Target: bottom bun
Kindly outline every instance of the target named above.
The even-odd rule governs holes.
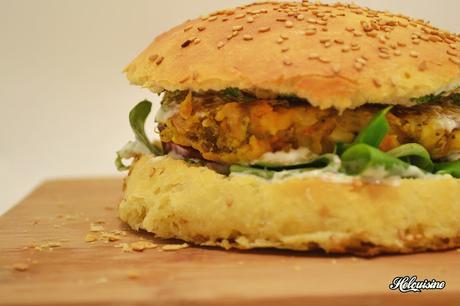
[[[178,238],[197,245],[244,249],[259,248],[274,248],[296,250],[308,250],[321,249],[331,253],[347,253],[365,256],[370,256],[382,253],[406,253],[430,250],[442,250],[460,246],[460,180],[445,175],[424,179],[404,179],[378,183],[368,183],[357,179],[328,176],[322,177],[294,176],[286,179],[269,181],[251,175],[221,175],[209,169],[166,157],[143,156],[136,161],[125,181],[124,196],[119,208],[120,218],[136,230],[143,229],[162,238]]]

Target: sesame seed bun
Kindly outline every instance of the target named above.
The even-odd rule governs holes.
[[[306,99],[313,105],[322,108],[333,107],[340,110],[357,107],[368,102],[387,104],[412,105],[410,99],[457,88],[460,84],[460,40],[457,35],[440,30],[422,21],[388,13],[375,11],[353,5],[311,3],[305,2],[273,2],[259,3],[213,13],[207,16],[186,22],[161,35],[126,68],[127,77],[134,84],[149,88],[155,92],[179,90],[205,91],[210,90],[220,90],[231,87],[254,91],[263,90],[278,94],[293,94]]]
[[[180,160],[164,157],[142,156],[133,166],[125,182],[124,196],[119,208],[120,217],[134,229],[143,229],[163,238],[178,238],[199,245],[207,245],[245,249],[265,247],[299,250],[321,249],[334,253],[351,253],[368,256],[384,253],[404,253],[446,249],[460,246],[460,181],[447,176],[428,179],[407,179],[377,184],[369,184],[357,179],[348,179],[308,177],[294,177],[277,181],[267,181],[253,176],[243,175],[226,177],[204,167],[192,166]]]

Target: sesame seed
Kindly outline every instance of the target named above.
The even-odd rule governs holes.
[[[287,40],[290,38],[285,34],[280,34],[280,36],[283,40]]]
[[[355,62],[354,67],[356,70],[361,71],[363,68],[363,64],[359,63],[360,62]]]
[[[278,38],[276,42],[279,44],[281,44],[285,41],[281,38],[282,37]]]
[[[447,52],[448,55],[457,56],[457,52],[450,49],[448,49]]]
[[[210,22],[212,22],[216,20],[217,18],[217,16],[212,16],[214,17],[211,17],[207,20]]]
[[[281,50],[283,53],[289,51],[290,48],[288,47],[283,47]]]
[[[158,58],[157,62],[156,60],[156,65],[159,65],[163,62],[164,58],[162,55],[160,58]]]
[[[356,51],[360,50],[360,46],[358,45],[353,45],[352,43],[351,50]]]
[[[179,81],[179,83],[183,84],[183,83],[187,82],[190,78],[190,76],[186,76],[186,77]]]
[[[449,57],[450,61],[454,63],[455,64],[460,64],[460,59],[451,57],[450,58]]]
[[[411,51],[409,55],[412,57],[417,58],[419,55],[419,53],[415,51]]]
[[[320,43],[325,44],[323,43],[330,42],[330,39],[320,39]]]
[[[319,57],[319,61],[323,63],[330,63],[331,61],[329,58],[325,57]]]
[[[239,14],[235,16],[235,19],[241,19],[245,17],[246,15],[244,12],[243,14]]]
[[[250,16],[246,18],[246,20],[248,23],[252,23],[256,20],[252,17]]]
[[[270,31],[271,28],[269,27],[262,27],[257,30],[261,33],[264,33]]]
[[[428,66],[426,61],[422,61],[419,65],[418,67],[420,71],[424,71],[427,70]]]
[[[359,57],[356,59],[356,62],[358,62],[364,65],[367,64],[367,60],[363,59],[365,58]]]
[[[375,86],[380,88],[382,85],[382,83],[377,79],[373,78],[373,81],[372,79],[374,86],[375,84]]]
[[[333,64],[332,66],[332,70],[335,74],[339,74],[341,70],[341,68],[340,64]]]
[[[156,54],[149,56],[149,61],[154,62],[155,62],[158,57],[158,55]]]
[[[328,41],[329,42],[325,42],[324,45],[325,48],[328,48],[332,46],[332,43]]]
[[[429,37],[429,40],[433,42],[440,42],[443,40],[438,36],[433,35]]]
[[[397,45],[400,47],[406,47],[407,45],[405,43],[401,42],[397,42]]]
[[[305,35],[309,36],[314,35],[315,35],[317,31],[314,29],[308,29],[305,31]]]
[[[455,50],[457,49],[456,45],[454,43],[450,43],[452,44],[449,44],[449,47]]]
[[[184,28],[184,32],[186,32],[193,28],[193,26],[191,25],[189,25]]]
[[[401,56],[402,54],[400,50],[396,50],[392,53],[396,56]]]
[[[249,41],[253,40],[253,37],[252,36],[247,34],[248,35],[244,35],[243,38],[245,41]]]
[[[193,41],[192,39],[188,39],[181,44],[181,48],[185,48],[189,46]]]
[[[204,26],[198,26],[197,28],[199,32],[200,30],[200,32],[205,30],[207,28]]]
[[[407,27],[408,25],[408,23],[403,21],[398,21],[398,24],[402,27]]]
[[[305,19],[305,16],[303,14],[299,14],[297,17],[297,20],[301,21]]]
[[[295,25],[290,21],[286,21],[285,23],[285,27],[290,28],[291,28]]]
[[[421,40],[417,38],[415,39],[414,40],[413,38],[412,43],[417,45],[420,44]]]
[[[233,35],[231,34],[227,36],[227,40],[231,40],[233,37]]]
[[[356,30],[352,27],[348,26],[345,28],[347,30],[345,31],[352,32]]]
[[[380,58],[385,59],[389,59],[390,57],[390,55],[388,53],[380,52],[379,55]]]
[[[224,47],[225,45],[226,44],[222,41],[221,41],[217,44],[217,48],[220,49]]]
[[[194,44],[196,44],[196,45],[200,43],[201,41],[201,39],[197,38],[194,40]]]
[[[343,53],[345,53],[349,52],[351,48],[349,47],[351,46],[347,45],[345,46],[341,49]]]
[[[335,39],[334,42],[338,44],[344,44],[344,40],[340,39]]]
[[[354,31],[356,32],[353,32],[353,34],[355,37],[359,37],[363,36],[363,33],[358,31]]]
[[[319,58],[319,55],[316,53],[312,53],[311,54],[310,53],[308,57],[310,60],[317,59]]]
[[[233,31],[239,31],[243,30],[243,26],[241,25],[237,25],[232,27]]]
[[[317,20],[312,18],[308,18],[310,19],[307,19],[307,22],[312,24],[316,24],[317,22]]]
[[[283,62],[283,64],[287,66],[291,66],[292,65],[292,61],[285,59]]]
[[[288,19],[284,18],[277,18],[276,21],[280,22],[284,22]]]
[[[318,20],[316,23],[320,25],[326,26],[327,24],[327,22],[322,20]]]

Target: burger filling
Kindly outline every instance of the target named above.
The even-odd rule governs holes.
[[[156,117],[164,154],[172,153],[179,158],[216,166],[224,172],[244,172],[269,178],[281,171],[304,171],[336,165],[333,170],[351,175],[362,175],[376,169],[384,170],[385,174],[411,177],[433,173],[448,174],[459,177],[460,167],[458,158],[460,151],[460,104],[457,94],[422,97],[414,100],[414,107],[395,106],[391,107],[369,104],[341,113],[334,109],[321,110],[294,96],[276,96],[262,92],[256,95],[234,89],[228,89],[220,92],[195,93],[182,91],[165,93],[160,111]],[[147,139],[142,126],[146,116],[145,105],[136,129],[142,129],[140,138]],[[139,117],[134,109],[129,117]],[[133,156],[125,153],[120,156],[125,158]],[[153,146],[149,142],[145,147]]]

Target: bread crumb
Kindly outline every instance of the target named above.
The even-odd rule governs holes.
[[[71,221],[77,220],[77,216],[73,215],[71,215],[67,214],[66,216],[65,214],[65,219]]]
[[[130,279],[138,279],[140,277],[140,273],[136,271],[128,271],[127,273],[127,277]]]
[[[162,250],[167,251],[173,251],[182,249],[190,247],[188,243],[184,243],[182,244],[174,244],[164,245],[162,246]]]
[[[106,232],[105,232],[103,233],[102,234],[102,239],[108,242],[112,242],[117,241],[121,239],[121,237],[115,234],[110,233]]]
[[[98,240],[98,238],[95,234],[89,233],[88,233],[85,238],[85,242],[93,242],[97,240]]]
[[[13,265],[13,269],[20,272],[24,272],[26,271],[31,267],[28,264],[24,263],[17,263]]]
[[[131,252],[133,251],[129,244],[127,243],[120,243],[113,246],[116,248],[120,248],[125,252]]]
[[[109,282],[108,281],[107,277],[101,277],[97,279],[96,282],[98,284],[105,283]]]
[[[52,251],[55,248],[61,247],[62,246],[61,242],[57,241],[49,241],[49,242],[38,245],[33,246],[34,249],[38,251],[48,250]]]
[[[104,230],[104,227],[102,225],[94,223],[91,223],[90,227],[90,231],[93,232],[100,232]]]
[[[157,247],[157,245],[149,241],[139,241],[137,242],[131,243],[130,246],[134,251],[141,252],[145,250],[146,249],[152,249]]]

